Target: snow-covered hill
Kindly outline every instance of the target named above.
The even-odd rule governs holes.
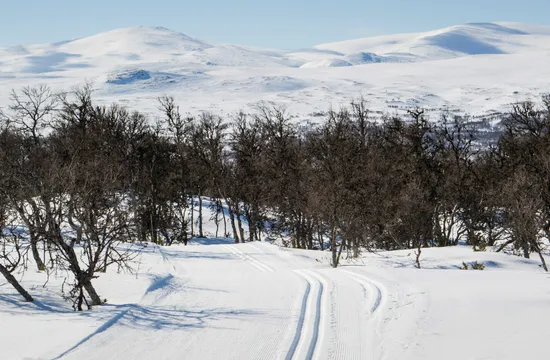
[[[359,53],[366,51],[385,56],[394,56],[396,61],[401,58],[409,61],[413,59],[417,61],[453,58],[462,56],[521,53],[535,51],[550,51],[550,26],[536,26],[514,23],[473,23],[455,26],[424,33],[417,33],[359,39],[316,46],[315,49],[328,50],[343,54]]]
[[[144,111],[155,112],[157,107],[154,99],[165,93],[174,95],[184,108],[192,112],[201,110],[234,111],[261,101],[269,101],[288,106],[291,111],[305,114],[325,110],[355,97],[364,96],[375,110],[393,112],[397,109],[420,105],[436,110],[446,108],[480,114],[506,110],[510,103],[536,97],[541,93],[549,92],[550,27],[513,23],[478,23],[454,26],[430,32],[373,37],[326,44],[296,51],[264,49],[211,43],[160,27],[139,27],[114,30],[86,38],[50,44],[17,46],[0,49],[0,106],[6,105],[9,91],[13,88],[40,83],[50,84],[54,89],[68,89],[87,80],[94,81],[98,100],[106,102],[119,101]]]

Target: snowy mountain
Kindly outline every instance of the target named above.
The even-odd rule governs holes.
[[[337,53],[346,54],[358,53],[366,51],[385,56],[393,56],[395,60],[402,59],[409,61],[414,60],[419,61],[454,58],[462,56],[475,55],[508,54],[535,51],[550,51],[550,27],[544,26],[535,26],[513,23],[474,23],[455,26],[425,33],[406,34],[359,39],[316,46],[316,49],[333,51]]]
[[[320,45],[295,51],[263,49],[205,42],[161,27],[139,27],[119,29],[84,38],[50,44],[17,46],[0,49],[0,107],[7,103],[9,90],[30,84],[45,83],[56,89],[66,89],[91,79],[97,91],[97,100],[107,102],[118,101],[151,113],[156,111],[155,98],[165,93],[174,95],[188,111],[213,110],[233,111],[265,100],[288,106],[292,111],[304,114],[325,110],[331,105],[337,105],[363,95],[377,111],[393,111],[419,105],[435,110],[447,108],[478,115],[506,110],[510,103],[536,97],[541,93],[550,91],[548,63],[550,56],[550,27],[513,23],[479,23],[454,26],[430,32],[373,37]]]

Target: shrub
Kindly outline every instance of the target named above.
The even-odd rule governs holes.
[[[470,268],[473,270],[484,270],[485,268],[485,267],[484,263],[476,261],[468,265],[467,263],[463,262],[462,263],[462,267],[459,268],[462,270],[469,270]]]
[[[472,263],[471,266],[473,270],[484,270],[485,266],[484,263],[480,262],[482,263],[475,261],[477,262]]]

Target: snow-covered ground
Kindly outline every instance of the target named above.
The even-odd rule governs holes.
[[[156,97],[165,94],[174,95],[184,111],[195,113],[203,110],[225,113],[248,108],[261,101],[269,101],[288,107],[290,111],[302,117],[348,102],[352,98],[364,96],[374,110],[391,113],[419,105],[434,110],[448,109],[478,115],[507,110],[512,102],[536,98],[542,93],[549,92],[550,27],[515,23],[480,23],[455,26],[425,33],[404,34],[352,40],[316,46],[308,49],[288,50],[263,49],[205,42],[164,28],[141,27],[118,29],[86,38],[49,44],[16,46],[0,49],[0,107],[7,105],[10,91],[26,85],[49,84],[56,90],[68,90],[86,80],[94,82],[97,100],[104,103],[116,101],[151,114],[153,118],[158,115]]]
[[[355,261],[344,260],[341,268],[331,269],[328,263],[329,253],[282,248],[265,242],[232,244],[231,240],[210,238],[194,242],[187,246],[158,247],[153,244],[143,248],[134,268],[135,274],[117,274],[114,268],[96,280],[97,289],[109,304],[81,313],[74,312],[59,296],[64,273],[52,274],[45,287],[46,275],[29,270],[21,280],[38,301],[34,304],[23,303],[11,287],[3,283],[0,287],[1,359],[332,359],[522,359],[547,357],[547,322],[550,317],[550,277],[538,268],[537,262],[494,252],[473,252],[470,247],[436,248],[423,250],[421,270],[415,268],[413,251],[384,252],[366,255]],[[485,262],[485,271],[459,270],[463,262]]]
[[[61,298],[66,272],[37,273],[31,262],[26,273],[16,275],[37,301],[24,304],[9,284],[0,280],[0,359],[414,359],[537,359],[547,358],[547,323],[550,318],[550,276],[541,271],[537,261],[491,252],[476,252],[465,246],[422,250],[422,270],[414,267],[414,251],[368,253],[353,261],[344,259],[341,268],[330,269],[328,252],[286,249],[266,242],[232,244],[230,239],[214,238],[211,225],[208,238],[192,242],[189,246],[139,247],[133,273],[118,273],[116,266],[93,281],[107,304],[78,314]],[[92,79],[99,102],[115,101],[157,115],[156,96],[172,93],[185,111],[229,112],[266,100],[289,106],[290,111],[307,115],[363,95],[375,110],[391,112],[418,104],[433,109],[448,108],[478,114],[506,110],[510,103],[550,92],[550,27],[503,23],[461,25],[423,34],[408,34],[347,41],[294,51],[271,50],[208,43],[162,28],[133,28],[116,30],[87,38],[53,44],[20,46],[0,49],[0,106],[7,105],[10,89],[44,82],[59,91]],[[484,262],[486,270],[459,270],[463,262]]]

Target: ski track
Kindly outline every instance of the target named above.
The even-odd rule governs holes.
[[[291,346],[284,360],[293,360],[296,349],[300,341],[302,335],[303,329],[306,313],[307,305],[311,289],[311,282],[307,280],[307,278],[298,270],[294,271],[306,280],[306,287],[303,296],[299,315],[298,320],[296,327],[295,335],[291,344]]]
[[[380,359],[376,356],[379,340],[374,336],[375,330],[371,312],[373,305],[369,302],[377,293],[371,288],[363,285],[340,269],[327,269],[322,272],[328,280],[329,285],[324,286],[330,289],[327,297],[330,301],[330,306],[323,308],[323,313],[331,318],[326,320],[327,340],[323,349],[324,358],[331,359],[359,360],[364,359]]]
[[[494,271],[478,274],[459,272],[423,271],[421,279],[417,270],[395,269],[394,261],[400,263],[408,254],[404,251],[390,258],[389,268],[379,267],[378,257],[373,257],[368,265],[346,264],[337,269],[330,268],[326,259],[305,250],[287,250],[265,242],[232,244],[229,239],[214,239],[192,246],[159,247],[153,244],[141,249],[137,273],[126,276],[117,274],[114,268],[97,281],[97,291],[112,302],[83,313],[70,313],[68,304],[46,303],[46,308],[15,308],[10,302],[3,303],[2,320],[6,319],[6,343],[0,359],[52,359],[102,360],[106,359],[157,360],[185,359],[294,360],[340,359],[353,360],[432,359],[469,359],[476,356],[480,358],[521,359],[526,346],[533,350],[527,358],[545,358],[543,332],[533,325],[533,314],[547,313],[543,280],[525,269],[534,265],[499,255],[485,254],[484,260],[494,259],[503,272]],[[447,266],[454,259],[477,259],[480,254],[471,254],[471,248],[432,249],[437,266]],[[472,330],[469,316],[492,326],[495,338],[484,338]],[[474,295],[496,304],[497,308],[478,311],[476,304],[468,301]],[[502,319],[502,314],[519,301],[526,304],[525,310]],[[510,274],[522,291],[516,298],[513,289],[503,289],[499,284],[508,283]],[[1,300],[10,300],[12,290],[2,288]],[[525,332],[507,328],[508,323],[517,323]],[[35,347],[26,344],[30,338],[39,341]],[[534,300],[544,304],[532,311]],[[535,298],[530,298],[532,290],[541,289]],[[498,303],[508,296],[510,301]]]
[[[302,269],[303,267],[303,263],[299,263],[292,261],[293,257],[291,253],[286,254],[282,253],[281,247],[259,243],[254,244],[246,244],[259,251],[260,254],[265,255],[272,255],[267,257],[267,259],[274,260],[279,263],[279,269],[280,267],[280,262],[283,262],[285,266],[285,269],[293,270]]]
[[[325,278],[318,272],[312,269],[305,270],[319,281],[320,287],[320,295],[317,300],[316,328],[317,327],[316,355],[313,359],[319,359],[324,352],[323,352],[326,341],[326,326],[330,325],[327,321],[327,317],[331,313],[332,303],[329,298],[330,293],[328,292],[329,286]]]
[[[347,270],[341,270],[348,274],[355,280],[361,284],[368,287],[375,292],[375,296],[372,302],[370,312],[373,314],[377,312],[380,309],[384,307],[388,297],[387,294],[388,292],[384,285],[379,282],[359,273]]]
[[[369,324],[368,324],[373,334],[371,341],[372,358],[377,359],[384,359],[384,352],[382,331],[383,311],[388,300],[388,291],[383,284],[360,273],[347,270],[341,270],[345,273],[349,275],[349,277],[361,285],[365,290],[367,305],[367,310],[370,315]],[[369,294],[375,295],[369,297]]]
[[[244,255],[251,261],[255,262],[260,265],[264,267],[265,267],[267,272],[274,272],[275,270],[272,266],[268,264],[263,261],[257,259],[249,254],[247,254],[240,249],[236,246],[232,248],[236,250],[239,252]],[[264,252],[257,247],[251,243],[245,245],[251,247],[254,249],[258,250],[261,254],[265,254]]]
[[[299,309],[294,315],[295,323],[288,333],[289,347],[285,350],[286,345],[278,350],[274,344],[258,342],[264,337],[255,337],[253,343],[241,344],[245,347],[250,346],[261,351],[262,357],[271,358],[277,352],[281,359],[289,360],[346,359],[385,359],[381,332],[383,319],[382,314],[388,300],[388,291],[384,285],[359,272],[347,270],[322,271],[311,268],[292,269],[289,260],[282,258],[275,252],[267,252],[259,246],[250,244],[240,249],[236,245],[220,244],[210,248],[214,252],[229,252],[236,257],[253,266],[260,272],[276,272],[274,267],[251,256],[250,252],[273,255],[282,262],[272,264],[279,270],[288,269],[304,281],[305,287],[298,303]],[[158,307],[169,297],[174,296],[184,287],[177,278],[177,267],[171,260],[170,255],[158,247],[162,267],[167,274],[160,273],[147,289],[137,304],[126,306],[83,339],[53,359],[59,359],[80,354],[83,346],[107,346],[117,339],[117,331],[113,327],[124,319],[123,323],[130,320],[134,308],[139,311],[139,307]],[[216,349],[212,348],[203,354],[210,359],[216,357]],[[131,352],[135,350],[131,348],[122,349],[119,345],[119,350]],[[199,335],[193,332],[192,337]]]
[[[308,360],[320,358],[320,353],[321,345],[324,340],[324,332],[321,323],[326,315],[322,313],[322,307],[327,305],[325,286],[326,282],[318,273],[308,269],[295,270],[295,273],[301,276],[306,282],[306,288],[304,292],[299,318],[294,339],[288,352],[285,360],[298,359],[304,359]]]
[[[220,245],[225,249],[226,249],[242,260],[247,262],[258,269],[259,270],[263,272],[274,272],[274,269],[269,265],[265,263],[254,258],[248,254],[239,249],[236,248],[236,246],[228,245]]]

